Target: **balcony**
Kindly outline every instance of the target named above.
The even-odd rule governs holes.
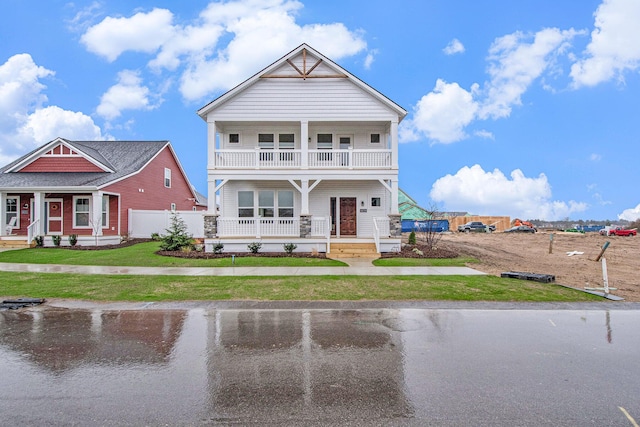
[[[215,151],[215,164],[209,166],[218,169],[291,169],[297,168],[310,169],[390,169],[392,165],[392,155],[391,150],[366,150],[358,149],[336,150],[308,150],[305,157],[302,150],[268,150],[264,149],[246,150],[224,150]]]

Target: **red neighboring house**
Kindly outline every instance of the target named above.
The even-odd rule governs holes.
[[[78,245],[116,244],[129,233],[128,209],[155,210],[206,210],[206,203],[191,185],[169,141],[73,141],[57,138],[0,169],[0,242],[7,246],[21,242],[28,246],[36,236],[45,236],[45,245],[51,244],[53,235],[62,236],[61,244],[68,244],[68,235],[78,235]]]

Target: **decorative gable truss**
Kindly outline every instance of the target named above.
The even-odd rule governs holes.
[[[6,172],[86,172],[113,173],[112,169],[103,163],[73,146],[61,138],[58,138],[45,146],[41,149],[29,156]]]

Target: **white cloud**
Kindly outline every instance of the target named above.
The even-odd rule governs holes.
[[[450,41],[448,45],[443,49],[443,52],[447,55],[453,55],[458,53],[462,53],[466,50],[465,49],[464,45],[456,38],[454,38],[454,39]]]
[[[596,153],[592,153],[589,157],[590,160],[596,162],[600,161],[602,158],[602,156],[601,155]]]
[[[469,137],[465,129],[475,121],[508,117],[513,106],[521,105],[521,98],[534,81],[548,72],[557,72],[553,68],[557,58],[567,50],[570,40],[580,33],[574,30],[563,31],[553,28],[542,30],[535,34],[514,33],[496,39],[489,50],[489,66],[487,71],[491,79],[482,88],[477,84],[473,84],[468,92],[456,83],[447,83],[439,78],[433,91],[422,97],[415,106],[413,117],[404,121],[401,127],[401,142],[407,142],[427,138],[436,143],[452,143]],[[493,138],[492,134],[486,130],[474,131],[474,135],[485,138]]]
[[[450,143],[458,141],[466,137],[464,129],[475,118],[478,106],[473,97],[476,86],[472,87],[472,91],[467,91],[455,83],[448,83],[438,78],[433,91],[422,97],[415,107],[412,118],[403,123],[401,130],[401,138],[402,142],[414,141],[422,136],[441,143]]]
[[[236,85],[284,53],[305,42],[335,60],[367,50],[366,44],[360,31],[351,31],[341,23],[298,25],[295,21],[295,13],[304,6],[297,0],[237,0],[226,2],[211,2],[200,14],[197,20],[189,25],[176,24],[172,13],[165,9],[156,9],[147,13],[138,13],[129,18],[118,18],[108,17],[98,24],[89,28],[81,39],[88,50],[113,61],[126,51],[146,52],[152,56],[147,65],[158,73],[163,70],[176,71],[180,76],[180,90],[184,98],[191,101],[198,100],[217,91],[226,90]],[[365,66],[370,66],[375,52],[371,51],[365,61]],[[220,39],[225,36],[225,45]]]
[[[519,168],[511,172],[510,178],[505,176],[500,170],[484,171],[480,165],[475,165],[471,167],[463,167],[454,175],[447,175],[439,179],[433,184],[430,194],[431,199],[439,203],[443,203],[446,210],[463,211],[483,215],[508,215],[514,217],[533,219],[558,220],[569,216],[573,213],[582,212],[588,207],[585,203],[572,201],[566,202],[552,200],[551,187],[545,174],[541,174],[536,178],[526,177]]]
[[[373,49],[368,52],[364,62],[364,66],[366,70],[370,69],[375,59],[375,55],[379,54],[377,49]]]
[[[47,98],[43,91],[47,88],[40,80],[53,76],[54,72],[43,67],[35,64],[31,56],[27,54],[19,54],[8,59],[4,64],[0,65],[0,162],[4,164],[18,157],[28,151],[58,136],[74,139],[106,139],[90,117],[80,112],[68,111],[56,106],[42,106],[47,102]]]
[[[130,51],[154,53],[168,40],[172,37],[174,31],[172,25],[173,15],[169,10],[156,8],[147,13],[140,12],[129,18],[119,18],[107,17],[99,23],[89,28],[80,39],[89,51],[104,57],[111,62],[115,61],[123,52]]]
[[[593,86],[616,77],[622,79],[625,71],[637,71],[640,67],[640,25],[640,2],[636,0],[604,0],[594,14],[595,20],[590,42],[585,51],[586,58],[579,61],[572,66],[570,75],[573,79],[573,86],[576,88],[584,86]]]
[[[633,221],[640,219],[640,204],[639,204],[634,208],[627,209],[622,212],[622,213],[618,215],[618,219],[622,220]]]
[[[488,70],[491,79],[485,86],[483,91],[486,97],[479,112],[479,117],[483,119],[490,118],[494,119],[507,117],[510,115],[512,106],[521,104],[521,97],[526,91],[535,79],[539,78],[554,63],[557,56],[565,51],[569,42],[578,32],[571,30],[562,31],[555,28],[548,28],[540,31],[532,36],[518,32],[496,39],[490,49],[488,58],[490,62]]]
[[[118,73],[118,83],[110,88],[102,95],[100,103],[96,110],[98,114],[108,120],[112,120],[120,116],[123,110],[150,110],[156,107],[150,100],[150,90],[145,86],[141,85],[142,81],[138,71],[125,70]]]

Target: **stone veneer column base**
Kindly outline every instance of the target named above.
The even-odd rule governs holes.
[[[390,232],[390,237],[401,237],[402,235],[401,215],[399,214],[389,214],[388,216],[390,220],[389,228]]]
[[[217,238],[217,219],[219,215],[215,214],[204,214],[204,234],[206,238]]]
[[[300,237],[303,238],[307,238],[311,237],[311,222],[312,216],[310,215],[300,215]]]

